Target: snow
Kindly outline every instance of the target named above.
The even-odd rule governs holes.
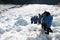
[[[12,5],[8,4],[9,5],[5,4],[0,4],[0,10],[2,10],[8,8],[15,6],[16,5],[14,5],[10,4]]]
[[[1,14],[0,15],[0,40],[60,40],[60,26],[59,28],[60,24],[60,15],[59,10],[60,12],[60,7],[55,6],[51,5],[35,4],[31,4],[29,5],[25,5],[21,7],[12,9],[8,9],[8,11],[6,11]],[[52,27],[51,27],[54,33],[50,33],[50,35],[47,35],[43,33],[41,29],[41,25],[37,24],[31,24],[30,21],[31,16],[38,15],[40,13],[41,15],[44,11],[48,11],[52,14],[50,15],[53,15],[54,18],[53,19]],[[10,7],[9,4],[8,6]],[[16,5],[15,4],[15,6],[16,6]],[[6,6],[6,8],[7,8],[7,7]],[[2,8],[1,7],[1,9],[2,9]],[[3,7],[3,9],[4,9],[4,8]]]

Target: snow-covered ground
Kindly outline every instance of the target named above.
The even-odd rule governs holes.
[[[10,9],[14,8],[18,8],[23,5],[19,5],[7,4],[0,4],[0,14],[4,12],[9,10]]]
[[[7,10],[9,11],[6,11],[1,14],[0,15],[0,40],[60,40],[60,7],[55,6],[51,5],[47,5],[37,4],[29,4],[31,5],[26,5],[25,7],[25,5],[19,8],[9,9]],[[30,18],[35,15],[38,15],[40,13],[41,15],[44,11],[49,11],[51,14],[51,16],[52,14],[54,18],[53,19],[52,27],[51,27],[54,33],[50,33],[50,35],[47,35],[41,32],[41,25],[37,24],[31,24],[30,22]]]

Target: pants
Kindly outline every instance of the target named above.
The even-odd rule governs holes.
[[[50,29],[52,28],[47,28],[47,34],[49,34],[49,32],[54,32]]]
[[[34,21],[34,24],[37,24],[37,21]]]
[[[41,21],[39,19],[38,24],[41,24]]]
[[[44,31],[47,31],[46,34],[49,34],[49,32],[54,32],[50,29],[52,28],[47,28],[46,24],[42,24],[42,29],[44,29]]]
[[[33,24],[33,21],[31,21],[31,24]]]

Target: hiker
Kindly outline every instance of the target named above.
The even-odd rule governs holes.
[[[31,24],[35,23],[34,22],[34,17],[31,17]]]
[[[38,20],[38,16],[34,16],[34,24],[37,24]]]
[[[44,22],[43,17],[44,19],[45,15],[46,10],[41,16],[41,25],[43,30],[44,26]],[[45,30],[45,29],[44,28],[44,30]]]
[[[44,29],[44,31],[48,31],[44,33],[49,34],[49,30],[51,32],[53,32],[50,27],[51,27],[53,18],[53,16],[51,16],[49,12],[45,11],[43,15],[42,16],[42,20],[41,18],[42,24],[42,29]]]
[[[38,24],[41,24],[41,19],[42,17],[39,13],[38,15]]]

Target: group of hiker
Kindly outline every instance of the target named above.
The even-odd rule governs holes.
[[[45,11],[42,15],[38,14],[38,16],[35,16],[31,17],[31,24],[34,24],[32,23],[37,24],[41,24],[42,29],[45,29],[43,30],[47,32],[44,33],[49,35],[49,32],[53,32],[50,27],[51,27],[52,23],[53,17],[50,13],[51,12]]]

